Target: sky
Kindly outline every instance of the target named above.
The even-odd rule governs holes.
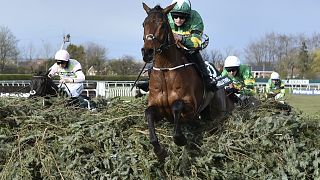
[[[158,4],[164,7],[169,6],[172,0],[146,0],[142,1],[138,0],[27,0],[0,0],[1,4],[0,19],[0,26],[4,26],[8,28],[19,41],[18,46],[23,49],[32,46],[40,52],[44,44],[51,44],[53,51],[52,57],[56,50],[60,48],[64,34],[71,34],[71,43],[77,45],[82,45],[91,42],[98,44],[106,48],[108,58],[120,58],[124,56],[131,56],[138,60],[142,59],[140,50],[143,45],[143,30],[142,23],[146,15],[141,2],[145,2],[149,7],[153,7]],[[241,51],[251,42],[261,39],[267,33],[275,32],[276,33],[297,35],[302,33],[308,35],[315,33],[320,33],[320,15],[319,10],[320,4],[320,0],[191,0],[192,8],[198,11],[201,15],[203,19],[205,27],[204,33],[210,37],[210,42],[207,48],[208,51],[215,49],[223,51],[227,49],[231,49]]]

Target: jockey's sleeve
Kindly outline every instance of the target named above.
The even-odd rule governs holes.
[[[78,83],[85,81],[85,76],[81,69],[79,69],[79,70],[75,72],[75,77],[73,78],[73,82]]]
[[[189,35],[184,37],[182,41],[182,45],[183,43],[185,47],[190,48],[197,48],[201,47],[202,42],[201,38],[204,30],[204,24],[202,19],[198,12],[194,11],[192,11],[192,13],[191,18],[189,23],[190,23]]]
[[[193,32],[189,35],[191,36],[184,36],[183,40],[182,41],[182,45],[183,43],[185,47],[190,48],[197,48],[201,47],[202,42],[201,40],[202,32],[198,31],[191,31]]]
[[[56,64],[52,65],[49,69],[48,77],[50,77],[50,78],[56,75],[57,71],[57,69],[55,65]]]
[[[246,88],[251,88],[253,89],[255,84],[255,80],[252,75],[251,70],[247,67],[246,67],[243,72],[242,76],[244,80],[244,84]]]

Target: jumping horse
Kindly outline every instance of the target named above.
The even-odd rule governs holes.
[[[175,4],[170,5],[163,9],[158,5],[153,8],[149,8],[144,2],[143,7],[147,14],[143,23],[144,31],[144,44],[141,50],[143,56],[143,60],[148,63],[153,63],[153,68],[150,74],[148,104],[145,112],[145,116],[148,123],[150,142],[153,146],[154,152],[159,160],[164,160],[167,155],[167,151],[159,142],[155,129],[155,122],[164,119],[174,122],[174,130],[173,139],[176,145],[182,146],[187,144],[187,140],[184,135],[181,128],[181,124],[187,122],[199,119],[199,114],[203,118],[204,116],[213,117],[223,116],[227,110],[226,95],[223,89],[218,90],[214,93],[205,89],[204,83],[199,73],[197,72],[195,64],[189,62],[183,49],[178,47],[169,24],[167,15],[173,8]],[[205,111],[208,114],[200,114]]]

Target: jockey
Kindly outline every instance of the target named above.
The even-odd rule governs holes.
[[[211,72],[209,67],[209,63],[207,63],[203,60],[199,51],[207,46],[206,44],[202,42],[202,38],[204,27],[203,21],[201,17],[197,11],[191,9],[191,4],[189,0],[173,0],[171,4],[177,3],[168,15],[169,23],[174,35],[175,41],[180,43],[186,48],[191,51],[187,54],[189,60],[197,65],[199,70],[204,78],[205,84],[208,89],[212,91],[216,91],[216,81],[210,76]],[[148,81],[144,81],[143,82],[139,82],[135,85],[140,89],[148,92]]]
[[[195,10],[191,9],[191,4],[189,0],[173,0],[171,4],[177,3],[168,15],[169,23],[174,35],[175,40],[181,43],[186,48],[191,50],[191,52],[189,60],[196,63],[204,79],[206,85],[209,90],[216,91],[216,83],[214,79],[210,77],[210,71],[208,67],[209,63],[205,63],[199,51],[204,48],[202,45],[202,37],[204,29],[204,24],[202,19],[199,13]]]
[[[60,50],[56,52],[55,57],[56,63],[50,67],[48,76],[51,78],[57,75],[61,78],[59,82],[62,89],[67,93],[69,97],[78,97],[80,96],[82,92],[84,87],[82,82],[85,80],[85,76],[83,72],[82,71],[81,65],[78,61],[74,59],[70,59],[70,57],[69,53],[65,50]]]
[[[273,72],[271,75],[270,79],[269,79],[267,84],[266,85],[266,98],[272,97],[273,99],[273,96],[275,100],[278,101],[282,100],[285,95],[285,89],[284,84],[280,78],[280,76],[277,72]]]
[[[225,61],[224,64],[224,69],[221,75],[224,76],[226,75],[233,81],[226,90],[227,93],[231,95],[228,96],[235,102],[238,102],[236,96],[235,98],[235,93],[238,94],[249,96],[251,96],[255,94],[254,90],[255,80],[252,75],[251,71],[247,65],[241,64],[240,60],[238,57],[234,56],[228,56]]]

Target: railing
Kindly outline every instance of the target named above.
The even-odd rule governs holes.
[[[295,93],[293,92],[297,90],[301,91],[299,90],[308,91],[320,91],[320,83],[316,83],[302,84],[293,84],[285,83],[285,88],[289,90],[287,91],[290,93]],[[257,82],[256,84],[256,88],[260,91],[259,92],[265,93],[266,83]]]
[[[126,96],[131,97],[135,96],[135,88],[131,92],[131,88],[134,82],[132,81],[86,81],[82,84],[84,84],[84,89],[82,95],[85,95],[91,97],[101,97],[110,98],[120,96]],[[30,85],[30,79],[29,81],[23,80],[25,81],[16,80],[18,81],[0,81],[0,93],[4,95],[9,93],[4,89],[8,89],[9,86],[10,88],[10,92],[14,93],[13,92],[19,93],[21,92],[16,92],[22,87],[26,87]],[[30,91],[29,89],[28,91],[24,91],[24,93],[26,93]],[[15,91],[11,90],[13,89],[17,90]],[[55,83],[58,84],[57,80]]]
[[[136,91],[135,87],[131,92],[131,88],[134,82],[132,81],[85,81],[84,84],[84,89],[82,94],[91,97],[99,97],[110,98],[120,96],[124,96],[131,97],[136,95],[135,91]],[[307,84],[285,84],[285,88],[288,89],[289,93],[292,93],[297,90],[310,91],[320,91],[320,83],[311,83]],[[20,90],[23,87],[28,86],[30,85],[30,81],[0,81],[0,92],[3,93],[8,93],[6,92],[2,92],[5,86],[15,87]],[[264,94],[265,90],[266,83],[261,82],[257,82],[256,85],[257,91]]]

